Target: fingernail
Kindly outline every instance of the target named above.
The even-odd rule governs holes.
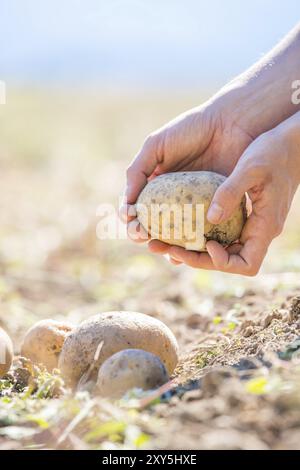
[[[123,204],[119,207],[119,215],[122,221],[126,223],[128,220],[129,219],[135,218],[137,215],[136,209],[135,205]]]
[[[182,259],[178,256],[172,256],[174,255],[170,256],[169,254],[169,258],[179,262],[182,262]]]
[[[170,250],[169,255],[167,256],[171,257],[177,261],[182,261],[182,257],[175,252],[174,254],[173,250]]]
[[[224,213],[224,211],[222,207],[218,204],[217,203],[213,203],[210,207],[208,211],[207,216],[208,221],[214,224],[216,224],[220,222]]]

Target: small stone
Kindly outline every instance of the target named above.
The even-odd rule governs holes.
[[[246,330],[249,326],[253,327],[256,326],[255,322],[252,320],[246,320],[242,323],[241,328],[241,330],[242,332]]]
[[[186,320],[186,323],[188,327],[194,329],[194,328],[198,328],[200,326],[204,326],[202,325],[207,324],[207,320],[200,314],[196,313],[192,313],[194,314],[189,315]]]
[[[252,336],[254,332],[254,330],[252,326],[248,326],[243,333],[243,336],[247,338],[248,337]]]
[[[247,357],[239,359],[239,362],[233,365],[234,368],[239,371],[243,371],[254,370],[258,368],[258,364],[257,363],[258,361],[253,358],[245,358]]]
[[[283,312],[277,311],[276,310],[272,312],[268,314],[267,314],[263,321],[263,327],[266,328],[271,324],[274,319],[282,319],[283,314],[281,313]]]

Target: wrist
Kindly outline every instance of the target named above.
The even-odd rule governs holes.
[[[268,97],[273,92],[262,89],[256,90],[256,84],[241,77],[231,82],[224,87],[213,97],[213,101],[220,111],[225,121],[230,121],[238,126],[250,136],[253,140],[263,133],[269,130],[278,124],[274,117],[274,106],[271,105],[272,101]]]
[[[292,103],[292,80],[287,80],[284,74],[275,78],[269,75],[268,71],[258,69],[257,73],[251,70],[233,80],[223,87],[211,100],[218,106],[227,123],[229,121],[237,125],[254,139],[277,126],[299,110],[299,105]]]
[[[223,110],[225,118],[234,123],[250,135],[253,139],[275,127],[290,116],[300,110],[300,103],[292,101],[293,89],[293,83],[299,78],[300,62],[300,24],[298,24],[278,45],[248,70],[230,82],[212,99],[219,104]]]

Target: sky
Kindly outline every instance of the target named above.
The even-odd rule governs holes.
[[[182,88],[221,85],[248,67],[266,52],[300,20],[299,0],[190,0],[0,0],[0,80],[21,84],[107,84],[118,87],[174,87]]]

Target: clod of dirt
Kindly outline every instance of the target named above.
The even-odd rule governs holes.
[[[193,313],[189,315],[186,320],[186,323],[189,328],[195,329],[200,327],[201,326],[202,331],[205,330],[209,322],[209,318],[206,317],[198,313]]]
[[[300,296],[297,296],[293,298],[291,303],[291,307],[289,311],[289,321],[292,322],[296,320],[300,317]]]
[[[242,324],[240,330],[241,328],[241,332],[245,331],[248,327],[252,327],[255,328],[257,326],[255,321],[251,320],[244,320]]]
[[[266,315],[266,316],[263,320],[263,327],[266,328],[271,324],[274,319],[278,319],[278,320],[282,318],[282,313],[278,311],[274,310],[274,311]]]
[[[254,332],[254,330],[252,326],[249,326],[244,330],[243,335],[243,336],[247,338],[248,337],[252,336]]]

